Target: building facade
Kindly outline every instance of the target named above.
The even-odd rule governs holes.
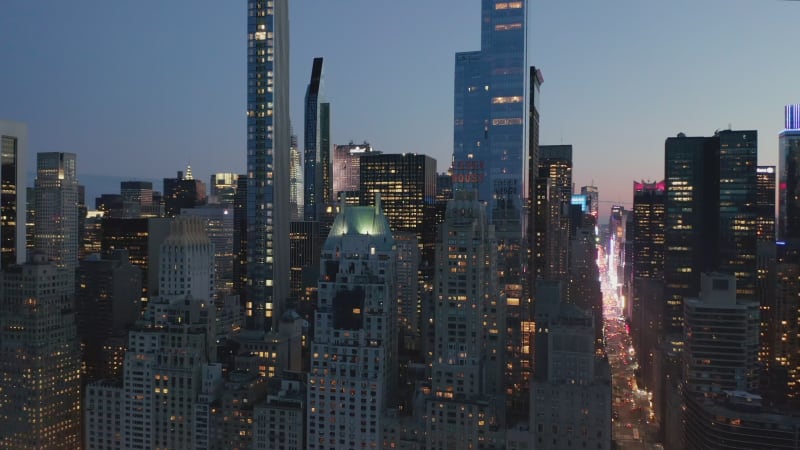
[[[0,269],[4,269],[14,264],[23,264],[26,259],[26,190],[27,128],[25,124],[0,120],[0,190],[0,255]]]
[[[17,449],[56,449],[73,450],[81,447],[81,354],[76,330],[74,306],[74,271],[51,264],[45,255],[34,253],[27,264],[10,266],[0,274],[2,281],[2,293],[0,303],[0,431],[0,448]]]
[[[308,450],[339,448],[376,448],[384,442],[382,418],[393,401],[398,379],[397,335],[398,331],[395,282],[396,246],[378,195],[375,206],[342,207],[334,222],[329,236],[322,249],[316,318],[316,332],[311,348],[311,365],[308,381],[306,437]]]
[[[34,190],[35,199],[34,244],[35,250],[43,253],[58,266],[74,270],[78,261],[78,191],[76,161],[76,155],[72,153],[45,152],[37,154],[37,174]]]
[[[288,294],[288,285],[282,281],[289,278],[289,160],[290,138],[289,111],[289,31],[287,0],[257,0],[248,3],[247,124],[247,267],[245,318],[247,327],[262,330],[276,327]]]

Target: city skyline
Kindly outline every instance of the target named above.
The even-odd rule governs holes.
[[[782,57],[791,52],[791,12],[800,6],[789,2],[758,2],[751,0],[711,0],[700,5],[684,0],[655,5],[627,1],[616,3],[581,2],[580,7],[543,1],[530,2],[527,62],[542,68],[541,144],[572,144],[575,149],[575,186],[593,183],[599,187],[601,201],[631,202],[630,180],[662,178],[664,139],[680,132],[699,137],[726,128],[760,130],[759,164],[776,164],[783,105],[797,101],[787,91],[798,63]],[[0,75],[0,118],[28,123],[30,152],[59,151],[78,153],[82,175],[106,174],[135,179],[165,178],[190,163],[201,180],[218,171],[244,172],[246,92],[241,83],[246,77],[244,4],[172,2],[156,10],[146,4],[112,5],[90,0],[68,5],[11,1],[6,6],[0,38],[11,44],[0,49],[0,55],[17,68]],[[417,152],[434,157],[443,172],[452,155],[453,75],[455,52],[479,47],[480,2],[456,1],[387,5],[354,0],[343,6],[319,1],[295,0],[290,8],[291,84],[291,118],[295,130],[302,130],[303,98],[313,57],[326,58],[326,98],[331,104],[332,144],[366,140],[385,153]]]

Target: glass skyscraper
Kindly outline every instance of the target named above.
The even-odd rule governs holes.
[[[318,57],[313,59],[311,78],[306,91],[305,102],[304,129],[304,182],[305,186],[304,195],[304,216],[306,221],[318,220],[318,209],[322,199],[322,185],[320,161],[321,113],[320,97],[323,72],[323,58]]]
[[[247,284],[245,303],[247,328],[269,329],[278,322],[272,318],[280,316],[283,303],[288,295],[289,261],[289,165],[290,137],[289,112],[289,51],[288,0],[253,0],[248,3],[247,122]]]
[[[0,269],[5,269],[13,264],[21,264],[25,262],[26,248],[25,220],[26,216],[26,192],[25,157],[27,150],[27,128],[25,124],[0,120],[0,185],[2,189],[0,195]]]
[[[785,106],[785,126],[779,135],[779,168],[780,172],[779,183],[779,238],[783,240],[800,237],[800,104]]]
[[[456,53],[455,62],[454,105],[454,175],[455,187],[478,188],[480,201],[488,202],[492,220],[496,224],[501,217],[519,225],[525,188],[527,157],[524,121],[527,113],[525,100],[526,52],[526,1],[510,1],[482,0],[481,51]]]

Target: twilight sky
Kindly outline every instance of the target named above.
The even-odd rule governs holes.
[[[206,180],[216,171],[245,171],[246,0],[149,0],[127,1],[89,0],[2,0],[0,15],[0,118],[28,123],[31,171],[38,151],[76,151],[80,176],[105,174],[139,180],[170,177],[190,163],[196,178]],[[800,101],[796,25],[800,2],[772,0],[529,0],[529,64],[542,68],[541,144],[573,144],[575,186],[595,181],[602,200],[630,203],[632,180],[662,178],[664,139],[682,131],[689,135],[709,135],[722,128],[759,130],[759,164],[777,164],[777,134],[783,126],[783,104]],[[384,152],[418,152],[435,156],[440,172],[446,170],[452,151],[453,53],[479,49],[480,0],[290,0],[292,122],[297,133],[302,132],[303,98],[314,56],[325,57],[324,96],[331,102],[333,143],[367,140]],[[87,201],[102,193],[89,189]]]

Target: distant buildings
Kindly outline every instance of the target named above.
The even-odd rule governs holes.
[[[235,196],[237,187],[237,183],[239,175],[235,173],[216,173],[211,175],[210,184],[209,203],[230,206],[234,203]]]
[[[176,178],[164,178],[163,183],[165,213],[167,217],[174,217],[180,214],[182,210],[204,205],[208,202],[205,183],[200,180],[195,180],[192,175],[190,166],[185,173],[179,170]]]
[[[349,204],[359,204],[360,200],[360,160],[361,156],[375,152],[370,144],[366,143],[360,144],[355,144],[335,145],[333,150],[332,171],[332,186],[334,197],[337,201],[342,194],[346,195]]]

